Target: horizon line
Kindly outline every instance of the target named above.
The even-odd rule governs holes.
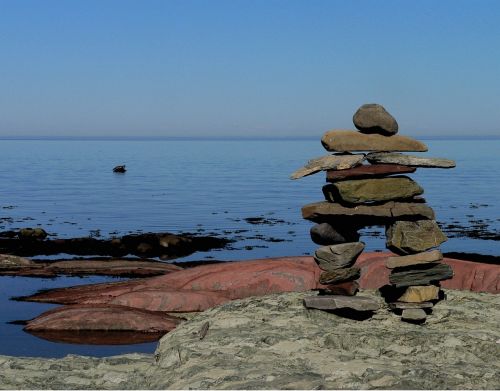
[[[292,141],[309,140],[317,140],[317,137],[309,136],[252,136],[254,137],[244,136],[239,137],[237,136],[0,136],[0,140],[5,141],[191,141],[193,140],[204,141],[281,141],[288,140]],[[484,139],[489,140],[500,139],[500,135],[438,135],[428,136],[417,137],[422,140],[467,140]]]

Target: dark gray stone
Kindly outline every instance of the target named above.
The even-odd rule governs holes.
[[[442,263],[434,264],[421,265],[418,269],[416,266],[411,268],[398,268],[393,270],[389,277],[390,283],[396,287],[404,287],[416,285],[428,285],[434,282],[449,279],[453,277],[453,270],[449,265]]]
[[[377,133],[390,136],[396,134],[398,131],[398,124],[394,117],[388,113],[382,105],[376,104],[363,104],[356,112],[353,117],[353,122],[356,128],[363,133]]]
[[[334,227],[328,223],[315,224],[310,230],[311,240],[316,244],[324,246],[342,243],[357,241],[359,240],[359,235],[354,228],[348,227],[341,229]]]

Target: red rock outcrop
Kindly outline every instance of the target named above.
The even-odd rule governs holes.
[[[230,299],[234,299],[290,291],[302,291],[326,287],[317,283],[321,271],[317,266],[312,257],[304,256],[300,257],[286,257],[205,265],[179,271],[158,277],[122,282],[90,285],[51,290],[29,297],[25,300],[65,304],[88,303],[109,303],[119,296],[138,291],[162,291],[163,300],[170,300],[167,295],[172,295],[171,291],[203,291],[222,292]],[[444,282],[442,287],[454,289],[467,289],[495,293],[500,293],[500,266],[445,258],[444,262],[453,267],[456,276]],[[364,253],[358,259],[355,265],[361,268],[360,288],[365,289],[376,289],[388,283],[389,270],[384,265],[385,259],[392,253]],[[200,308],[204,308],[207,303],[200,303]],[[197,303],[190,303],[191,307],[196,307]],[[125,296],[129,301],[134,296]],[[142,292],[144,303],[146,295]]]

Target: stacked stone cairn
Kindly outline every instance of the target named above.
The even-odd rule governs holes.
[[[423,322],[435,303],[443,296],[438,282],[454,276],[451,267],[441,262],[443,255],[437,247],[447,239],[436,222],[434,212],[421,196],[425,190],[413,180],[401,174],[414,173],[418,167],[435,168],[451,168],[456,166],[452,160],[407,155],[399,152],[427,152],[426,145],[411,138],[398,135],[398,123],[380,104],[365,104],[356,111],[352,120],[359,132],[348,130],[333,130],[325,133],[321,141],[326,150],[334,153],[308,161],[307,165],[292,174],[291,178],[296,179],[325,170],[328,184],[323,187],[324,201],[305,205],[302,209],[303,218],[317,223],[310,230],[312,241],[321,246],[314,252],[314,259],[322,271],[319,281],[323,287],[318,296],[309,297],[304,300],[305,307],[327,310],[342,310],[370,312],[379,308],[376,301],[366,297],[355,296],[359,286],[360,268],[354,265],[365,246],[359,239],[359,229],[371,226],[386,226],[386,247],[396,255],[387,258],[386,266],[390,271],[389,284],[380,290],[391,309],[406,321],[419,323]]]

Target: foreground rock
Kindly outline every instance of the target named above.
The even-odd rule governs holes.
[[[422,265],[418,268],[406,269],[407,268],[395,269],[393,270],[389,277],[390,283],[397,287],[405,287],[415,285],[426,285],[443,280],[449,279],[453,277],[453,270],[449,265],[442,263],[437,264],[432,264]]]
[[[452,168],[456,166],[456,164],[453,160],[438,158],[434,158],[420,157],[395,153],[371,153],[367,155],[367,159],[370,163],[377,164],[379,163],[394,164],[417,167],[436,168]]]
[[[399,317],[386,310],[380,309],[372,319],[361,322],[322,311],[306,310],[302,302],[309,292],[280,294],[231,302],[205,312],[183,323],[175,330],[163,337],[154,355],[129,355],[98,359],[71,355],[63,359],[16,358],[0,356],[0,386],[11,389],[282,389],[497,389],[498,382],[500,346],[497,342],[500,338],[497,320],[500,316],[500,295],[447,291],[448,300],[438,303],[434,308],[433,316],[422,326],[401,322]],[[204,339],[200,340],[197,335],[208,321],[209,329]],[[372,292],[361,292],[359,296],[372,297],[380,304],[384,302]]]
[[[329,169],[336,170],[341,170],[348,169],[355,166],[360,164],[365,159],[365,155],[327,155],[322,157],[313,159],[308,162],[304,167],[298,170],[291,174],[290,179],[296,179],[316,173],[320,171]]]
[[[408,137],[396,135],[389,137],[378,134],[365,134],[348,130],[334,130],[325,133],[321,140],[322,144],[327,151],[340,152],[371,151],[406,151],[423,152],[427,151],[427,146],[419,141]]]
[[[377,133],[389,136],[396,134],[398,130],[398,124],[394,117],[388,113],[382,105],[378,104],[364,104],[356,111],[353,117],[353,123],[357,129],[364,133]]]

